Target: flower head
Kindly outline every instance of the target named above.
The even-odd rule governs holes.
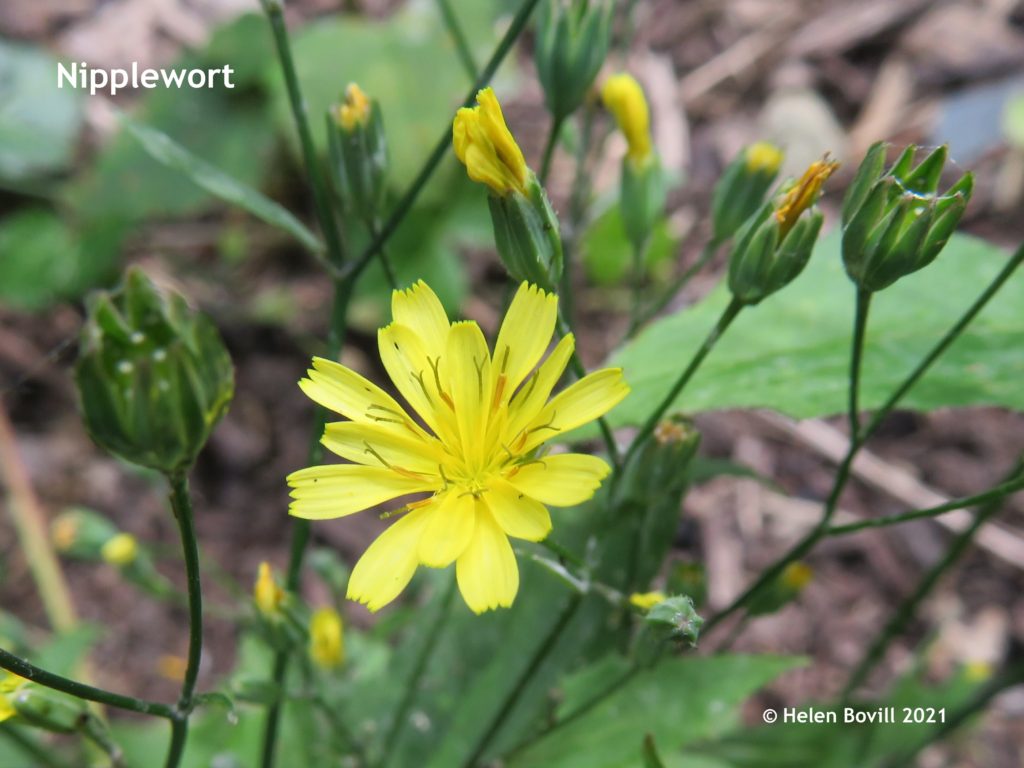
[[[316,610],[311,617],[309,631],[310,638],[309,651],[311,659],[320,667],[328,670],[337,668],[342,664],[344,657],[343,622],[338,612],[331,608],[326,607]]]
[[[548,400],[573,351],[573,336],[565,336],[542,362],[557,321],[557,297],[523,282],[505,317],[492,353],[476,322],[450,323],[437,296],[421,281],[409,289],[392,293],[393,322],[378,332],[379,352],[390,377],[419,420],[380,388],[344,366],[318,357],[300,387],[315,401],[350,420],[326,425],[323,445],[352,463],[308,468],[291,474],[292,515],[315,520],[345,516],[411,493],[422,496],[397,509],[398,519],[368,548],[351,573],[347,595],[376,611],[393,600],[407,585],[419,565],[442,568],[455,563],[458,586],[468,606],[477,613],[512,604],[520,577],[509,539],[544,540],[552,526],[547,506],[573,506],[591,498],[610,468],[598,457],[569,453],[544,455],[542,443],[603,415],[629,393],[619,369],[605,369],[584,377]]]
[[[259,564],[258,573],[253,592],[254,601],[259,611],[264,617],[273,618],[279,615],[281,606],[284,600],[285,595],[284,591],[275,580],[269,563],[264,561]]]
[[[371,111],[371,102],[365,93],[355,82],[348,84],[345,91],[345,100],[337,109],[337,120],[342,129],[351,132],[358,126],[367,124],[369,120]]]
[[[774,215],[779,224],[779,242],[781,242],[792,228],[801,214],[815,203],[825,182],[839,166],[839,162],[831,161],[827,153],[822,159],[811,164],[800,179],[791,186],[777,206]]]
[[[640,84],[628,73],[620,73],[607,79],[602,88],[602,99],[605,106],[613,115],[628,144],[628,156],[635,165],[644,164],[652,155],[652,146],[650,134],[648,105]]]
[[[119,533],[104,543],[100,551],[102,559],[109,564],[121,567],[129,565],[134,562],[138,554],[138,543],[133,535],[126,533]]]
[[[782,150],[772,143],[765,141],[759,141],[747,147],[744,158],[747,171],[751,173],[755,173],[763,171],[772,174],[778,171],[784,157]]]
[[[629,596],[629,600],[630,604],[639,609],[645,611],[666,600],[667,596],[662,591],[653,591],[644,593],[634,593]]]
[[[3,676],[0,680],[0,723],[4,722],[17,714],[13,700],[16,694],[20,689],[29,684],[28,680],[14,673],[8,671],[4,671]]]
[[[466,167],[469,177],[474,181],[486,184],[497,195],[504,196],[514,191],[525,194],[529,171],[522,152],[506,125],[500,105],[492,89],[488,86],[477,94],[478,106],[471,108],[461,108],[457,113],[453,123],[453,145],[456,156]]]

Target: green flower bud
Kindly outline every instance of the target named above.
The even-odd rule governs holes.
[[[696,645],[704,619],[698,614],[690,597],[681,595],[671,597],[656,604],[647,611],[644,620],[647,626],[652,629],[661,637],[679,644]]]
[[[343,208],[365,221],[372,221],[378,217],[386,189],[386,179],[389,165],[386,139],[379,102],[370,99],[354,82],[347,86],[344,103],[331,108],[328,117],[328,146],[331,176]]]
[[[514,189],[503,195],[491,194],[488,199],[497,250],[504,265],[514,280],[533,283],[548,291],[557,291],[562,271],[562,248],[558,220],[543,189],[532,172],[528,170],[524,194]]]
[[[949,153],[944,145],[934,150],[914,168],[913,163],[917,149],[915,145],[908,146],[888,171],[884,170],[887,144],[878,143],[872,146],[861,165],[844,201],[843,218],[842,254],[847,274],[861,288],[870,291],[882,290],[901,278],[930,264],[939,254],[960,221],[973,190],[973,176],[968,172],[943,194],[938,194],[938,184]]]
[[[795,562],[789,564],[780,575],[754,596],[748,607],[748,614],[752,616],[764,615],[775,612],[795,599],[813,578],[813,569],[801,562]]]
[[[767,142],[758,142],[747,147],[728,165],[713,191],[712,202],[713,241],[720,244],[736,233],[748,219],[759,211],[771,186],[777,177],[783,157],[782,150]]]
[[[88,718],[88,713],[85,702],[65,694],[28,683],[7,695],[15,714],[26,724],[49,731],[61,733],[69,733],[77,731],[85,725]]]
[[[109,519],[97,512],[81,507],[74,507],[66,510],[57,516],[51,523],[51,536],[55,549],[62,554],[79,559],[91,561],[98,561],[102,559],[101,553],[104,545],[119,534],[119,530]]]
[[[562,121],[581,105],[605,59],[610,39],[612,4],[606,0],[551,0],[541,6],[535,45],[535,60],[539,78],[544,90],[546,103],[555,121]]]
[[[105,449],[128,461],[167,473],[181,472],[191,466],[233,396],[233,372],[230,358],[215,327],[205,316],[191,310],[180,295],[159,290],[140,269],[129,269],[121,286],[110,292],[100,292],[89,299],[87,320],[83,329],[76,378],[85,425],[95,441]]]
[[[658,221],[663,217],[667,191],[662,167],[656,154],[652,153],[643,163],[636,163],[627,156],[623,159],[621,174],[620,207],[625,231],[634,249],[640,252]]]
[[[767,202],[747,223],[739,233],[730,255],[728,285],[735,298],[744,304],[753,305],[787,285],[801,273],[808,262],[822,225],[823,217],[814,204],[824,183],[839,165],[826,158],[812,163],[800,179],[784,187],[777,199]]]

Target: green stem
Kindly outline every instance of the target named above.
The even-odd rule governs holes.
[[[629,327],[627,333],[627,338],[631,338],[640,327],[643,308],[644,290],[644,260],[647,246],[646,241],[638,247],[634,243],[632,255],[632,296]]]
[[[924,375],[930,367],[960,335],[1005,283],[1024,260],[1024,246],[1020,246],[990,284],[879,408],[859,435],[852,435],[849,448],[837,472],[833,487],[825,506],[822,523],[790,549],[757,579],[755,583],[723,610],[708,620],[703,627],[705,634],[718,623],[747,604],[750,599],[768,584],[773,582],[789,564],[803,557],[826,533],[840,495],[848,479],[854,458],[862,445],[872,437],[884,420],[906,394]]]
[[[475,82],[477,78],[478,68],[464,32],[456,16],[449,0],[437,0],[445,25],[455,44],[459,58],[471,81]]]
[[[329,260],[334,267],[341,267],[344,260],[344,251],[339,230],[330,203],[312,136],[305,104],[297,77],[287,29],[284,18],[282,0],[260,0],[270,24],[278,58],[284,78],[290,106],[297,130],[303,159],[312,190],[316,213],[325,239]]]
[[[555,147],[556,147],[564,121],[564,117],[554,117],[550,127],[543,153],[539,179],[541,186],[546,187],[549,175]]]
[[[974,517],[970,526],[957,536],[950,545],[944,557],[929,570],[911,595],[905,600],[868,649],[852,673],[840,698],[845,702],[864,681],[884,655],[890,644],[906,627],[921,604],[934,588],[942,576],[965,552],[977,532],[1002,506],[1003,496],[990,499]],[[1007,477],[1007,481],[1020,478],[1024,461],[1020,459]]]
[[[405,684],[402,697],[394,713],[384,748],[381,765],[386,766],[400,738],[409,711],[421,685],[423,675],[441,634],[444,623],[448,616],[456,589],[456,579],[452,577],[438,607],[434,620],[429,629],[424,643],[420,650],[410,676]]]
[[[463,768],[472,768],[477,765],[514,708],[521,694],[545,661],[555,646],[562,632],[572,619],[582,603],[582,596],[575,592],[569,599],[558,618],[534,653],[513,687],[504,698],[501,707],[486,731],[477,743],[470,757],[462,763]]]
[[[672,300],[714,257],[721,243],[713,239],[706,244],[696,262],[686,270],[644,311],[639,313],[638,317],[631,325],[627,334],[627,338],[632,338],[641,327],[660,313]]]
[[[173,708],[165,704],[118,694],[63,677],[34,665],[30,662],[0,648],[0,667],[8,671],[25,678],[33,683],[85,700],[133,712],[174,720],[178,716]]]
[[[936,517],[948,512],[990,502],[1024,489],[1024,478],[1000,484],[985,492],[973,496],[957,499],[932,507],[884,517],[876,518],[828,528],[825,535],[830,537],[846,535],[869,529],[895,525],[915,520]]]
[[[639,448],[650,438],[660,420],[692,378],[708,354],[738,315],[745,305],[734,297],[727,306],[687,366],[677,379],[667,394],[650,415],[633,440],[621,464],[626,466]]]
[[[394,233],[411,208],[451,146],[451,128],[449,124],[431,152],[426,162],[377,235],[353,264],[352,269],[373,257]],[[525,27],[539,0],[524,0],[514,19],[472,88],[463,101],[463,106],[471,106],[478,91],[487,85]]]
[[[572,326],[572,319],[574,312],[572,287],[573,255],[586,212],[590,184],[587,169],[587,160],[593,137],[593,126],[596,109],[593,103],[587,103],[582,118],[581,134],[575,156],[575,171],[569,205],[568,227],[563,227],[563,266],[560,284],[560,305],[568,326]]]
[[[202,601],[198,549],[187,475],[182,471],[168,477],[171,488],[170,501],[179,528],[187,577],[187,588],[189,611],[189,646],[186,669],[176,710],[177,716],[172,722],[171,740],[164,768],[177,768],[183,754],[188,733],[188,718],[194,706],[194,694],[202,652]]]
[[[383,245],[378,252],[379,260],[387,280],[392,290],[397,290],[399,287],[396,275],[390,258]],[[374,219],[368,222],[368,229],[371,238],[376,237],[380,229],[380,222]]]
[[[856,294],[855,307],[854,336],[851,348],[851,357],[848,392],[848,417],[851,443],[857,443],[860,438],[860,420],[859,397],[862,362],[865,337],[869,310],[872,293],[858,287]]]

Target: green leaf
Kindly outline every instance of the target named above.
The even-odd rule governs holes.
[[[197,185],[218,198],[242,208],[263,221],[290,234],[311,251],[322,251],[322,246],[316,236],[288,211],[256,190],[240,182],[178,144],[164,133],[136,122],[126,115],[121,118],[123,126],[141,145],[150,156],[162,164],[185,175]]]
[[[80,93],[68,87],[57,88],[58,62],[42,50],[0,40],[0,181],[19,182],[64,169],[70,162],[82,121],[82,99]]]
[[[564,768],[622,768],[641,764],[641,747],[646,736],[654,739],[666,754],[694,741],[725,731],[735,720],[737,707],[752,693],[779,675],[802,664],[801,659],[767,656],[720,655],[704,658],[689,657],[672,659],[637,675],[617,692],[592,708],[584,715],[555,730],[526,749],[508,763],[511,768],[538,768],[549,766]]]
[[[798,418],[819,417],[842,412],[845,407],[854,288],[844,273],[839,254],[839,237],[834,233],[820,242],[808,268],[791,286],[757,306],[743,311],[674,406],[688,412],[747,407],[771,408]],[[1003,267],[1007,256],[1002,250],[974,237],[955,236],[934,264],[873,297],[863,366],[861,403],[865,410],[880,405]],[[1012,279],[901,403],[903,407],[924,410],[985,404],[1024,409],[1024,346],[1020,343],[1024,280]],[[656,322],[615,356],[614,363],[622,366],[633,392],[609,417],[615,425],[638,424],[668,390],[730,299],[721,285],[693,309]]]
[[[642,750],[643,764],[644,768],[666,768],[665,764],[659,754],[653,738],[648,733],[643,740]]]

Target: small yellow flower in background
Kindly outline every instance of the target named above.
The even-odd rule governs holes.
[[[746,151],[745,162],[748,172],[755,173],[763,171],[773,175],[779,168],[784,158],[784,154],[780,148],[769,142],[759,141],[749,146]]]
[[[104,543],[101,549],[101,556],[104,561],[112,565],[123,567],[128,565],[135,561],[138,553],[138,543],[133,535],[126,533],[121,533],[114,536]]]
[[[453,145],[456,156],[466,167],[469,177],[474,181],[486,184],[497,195],[504,196],[513,191],[525,194],[529,171],[522,152],[506,125],[500,105],[492,89],[488,87],[477,93],[478,107],[459,109],[453,123]]]
[[[17,691],[30,682],[26,679],[9,671],[4,671],[3,676],[0,680],[0,724],[18,714],[13,704],[12,700]]]
[[[285,596],[284,590],[278,584],[274,578],[270,565],[265,561],[260,563],[258,570],[258,575],[254,585],[254,601],[260,613],[267,618],[272,618],[278,615]]]
[[[475,613],[511,605],[518,589],[520,573],[508,537],[540,542],[552,528],[547,506],[573,506],[591,498],[610,469],[601,458],[579,454],[542,455],[543,442],[602,416],[624,398],[629,390],[618,368],[590,373],[548,400],[574,349],[573,335],[566,335],[543,362],[557,319],[557,297],[523,282],[511,303],[492,353],[476,322],[450,323],[437,296],[423,281],[392,295],[393,322],[378,332],[379,350],[387,374],[426,427],[379,387],[342,365],[318,357],[300,386],[311,399],[349,419],[326,426],[322,444],[351,463],[307,468],[288,476],[293,495],[290,514],[311,520],[345,516],[409,494],[429,494],[398,509],[400,516],[367,550],[352,571],[347,596],[375,611],[393,601],[409,582],[419,565],[443,568],[455,563],[457,582],[465,602]]]
[[[792,228],[801,214],[815,203],[823,185],[839,166],[839,162],[831,161],[827,153],[822,159],[811,164],[800,179],[790,188],[777,206],[774,214],[779,224],[778,239],[780,243]]]
[[[993,667],[991,663],[983,660],[973,660],[966,663],[963,668],[963,672],[964,676],[968,681],[977,683],[984,682],[991,678],[993,673]]]
[[[187,660],[180,656],[172,654],[163,654],[158,657],[156,664],[156,670],[161,677],[174,682],[179,682],[185,679],[187,668]]]
[[[363,90],[355,83],[349,83],[345,92],[345,101],[338,107],[337,120],[341,127],[347,131],[352,131],[359,125],[364,125],[369,121],[371,104],[369,99]]]
[[[631,605],[645,611],[649,610],[658,604],[666,600],[666,595],[660,591],[652,591],[645,593],[634,593],[630,596],[629,601]]]
[[[780,580],[783,585],[794,592],[800,592],[813,578],[813,569],[804,563],[800,562],[795,562],[788,565],[783,571],[780,576]]]
[[[326,607],[316,610],[311,618],[309,632],[310,637],[309,646],[309,654],[314,663],[324,669],[334,669],[340,666],[344,659],[343,623],[340,615],[333,608]]]
[[[637,166],[645,164],[652,154],[648,107],[641,85],[628,73],[621,73],[608,78],[602,88],[602,100],[606,108],[613,114],[620,130],[627,140],[629,159]]]
[[[64,513],[55,518],[51,525],[51,538],[56,549],[60,552],[65,552],[71,549],[76,542],[79,534],[79,522],[76,516],[72,514]]]

